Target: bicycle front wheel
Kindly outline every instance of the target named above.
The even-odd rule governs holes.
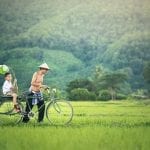
[[[54,101],[49,104],[48,105],[46,109],[46,116],[50,123],[56,125],[65,125],[71,122],[71,121],[73,117],[73,108],[72,106],[68,101],[64,100],[56,100]]]

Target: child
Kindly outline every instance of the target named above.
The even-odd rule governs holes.
[[[14,87],[11,81],[12,81],[12,78],[11,73],[7,72],[9,73],[5,73],[4,78],[5,76],[5,81],[2,88],[3,92],[4,95],[8,96],[12,96],[13,98],[13,102],[15,111],[20,112],[20,109],[17,102],[17,95],[14,91]]]

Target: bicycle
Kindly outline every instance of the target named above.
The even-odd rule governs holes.
[[[35,110],[31,110],[30,105],[29,107],[28,97],[29,99],[28,95],[27,93],[23,93],[21,97],[19,99],[19,103],[18,103],[21,108],[21,112],[19,113],[12,111],[12,107],[8,107],[10,108],[9,111],[4,112],[3,114],[11,116],[11,117],[14,116],[15,120],[14,120],[16,124],[22,121],[23,118],[26,113],[21,102],[24,98],[26,102],[30,109],[29,113],[27,114],[29,119],[33,119],[37,120],[37,116],[40,109],[42,109],[42,107],[46,106],[45,109],[46,117],[49,122],[54,125],[64,125],[68,124],[72,121],[73,115],[73,108],[69,101],[60,99],[55,96],[56,92],[56,90],[54,89],[50,90],[49,86],[44,89],[47,91],[48,96],[46,97],[47,101],[45,101],[45,104],[41,105],[41,107],[39,109]],[[31,97],[30,98],[34,98],[32,97]],[[1,112],[0,115],[2,114]]]
[[[13,123],[11,122],[15,123],[13,122],[17,123],[21,121],[21,119],[20,114],[15,111],[13,101],[12,102],[13,97],[11,96],[2,95],[1,93],[0,98],[0,125],[5,123],[9,123],[7,124],[11,123],[9,122]],[[12,75],[13,79],[13,84],[15,93],[17,93],[18,96],[18,94],[18,88],[16,76],[14,70],[12,68],[5,65],[1,65],[4,66],[8,69],[4,71],[6,72],[2,72],[4,73],[1,72],[3,74],[9,71]],[[23,111],[23,107],[22,103],[20,103],[21,96],[20,98],[19,95],[17,98],[18,104],[21,110],[22,113]]]
[[[14,108],[14,105],[12,99],[14,97],[10,96],[6,96],[2,95],[0,97],[0,125],[5,124],[15,123],[15,124],[20,122],[22,120],[21,115],[21,114],[22,111],[23,113],[24,108],[23,110],[23,105],[20,101],[20,97],[17,98],[18,103],[19,107],[20,107],[21,112],[20,112],[20,113],[16,112]]]

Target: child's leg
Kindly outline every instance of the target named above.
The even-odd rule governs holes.
[[[12,93],[13,100],[13,104],[15,105],[19,104],[17,102],[17,94],[16,93]]]
[[[17,94],[16,93],[12,93],[13,100],[14,108],[17,112],[20,112],[21,111],[19,105],[18,107],[17,98]]]

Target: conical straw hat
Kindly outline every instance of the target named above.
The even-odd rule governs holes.
[[[48,69],[49,70],[50,69],[48,65],[45,63],[42,64],[38,67],[41,68]]]

